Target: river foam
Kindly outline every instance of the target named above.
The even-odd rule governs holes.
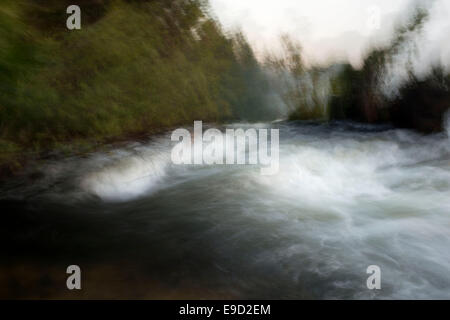
[[[407,130],[379,130],[375,127],[349,124],[298,126],[280,123],[280,172],[272,176],[262,176],[256,166],[173,166],[168,156],[171,147],[153,143],[136,152],[124,154],[100,169],[87,174],[82,181],[83,189],[107,201],[128,201],[138,197],[152,197],[152,191],[166,187],[171,197],[180,206],[170,206],[169,213],[187,225],[191,223],[189,219],[210,221],[216,228],[198,231],[194,236],[210,243],[214,237],[222,238],[222,243],[215,249],[220,256],[236,255],[229,250],[246,255],[250,265],[255,264],[254,269],[269,268],[275,278],[285,279],[293,287],[307,287],[311,296],[328,298],[448,298],[450,254],[448,247],[450,243],[450,143],[445,133],[428,136],[423,136]],[[378,292],[365,289],[366,269],[370,265],[377,265],[381,267],[383,291]],[[261,247],[255,239],[264,239],[265,246]],[[234,268],[217,262],[221,269]],[[188,215],[184,203],[191,201]],[[178,179],[184,180],[181,185],[173,184]],[[212,213],[216,210],[220,211],[220,218]]]
[[[80,185],[81,189],[90,194],[97,196],[106,201],[127,201],[153,192],[159,189],[164,178],[167,174],[168,167],[171,163],[170,158],[170,154],[164,139],[159,139],[143,145],[139,144],[105,154],[94,155],[86,165],[87,173],[83,174],[80,180]]]
[[[299,271],[291,270],[293,278],[300,278],[306,274],[315,279],[326,293],[320,293],[329,298],[341,298],[343,293],[363,285],[362,280],[366,268],[370,265],[379,265],[383,273],[384,291],[380,293],[361,290],[350,297],[357,298],[383,297],[396,298],[448,298],[450,253],[447,247],[450,243],[450,143],[444,134],[426,137],[404,130],[392,130],[378,133],[332,132],[320,138],[309,133],[285,140],[280,151],[280,175],[273,177],[251,176],[263,192],[259,201],[264,201],[266,208],[262,214],[286,220],[286,225],[280,234],[292,234],[291,242],[266,255],[280,265],[297,265]],[[359,274],[360,278],[348,279],[346,273]]]
[[[128,259],[128,252],[139,247],[138,263],[158,263],[157,273],[167,269],[168,277],[180,277],[205,286],[211,285],[242,298],[311,298],[350,299],[373,298],[385,299],[450,298],[450,141],[447,132],[425,136],[406,130],[344,122],[324,124],[299,122],[278,122],[257,127],[278,127],[280,134],[279,173],[269,176],[260,175],[259,165],[173,165],[170,160],[171,146],[169,134],[145,142],[129,144],[82,158],[75,157],[51,163],[41,169],[45,176],[37,181],[34,191],[23,181],[9,194],[27,193],[27,207],[32,199],[45,217],[48,210],[66,214],[63,220],[51,219],[52,230],[58,230],[58,223],[81,223],[78,227],[67,230],[76,247],[86,238],[85,250],[97,250],[91,241],[105,243],[107,251],[120,238],[118,249],[127,251],[120,259]],[[381,268],[381,290],[370,290],[366,287],[367,267],[375,264]],[[98,220],[105,235],[85,227]],[[248,128],[252,125],[234,124],[229,128]],[[91,252],[91,256],[102,255],[98,252]],[[71,214],[79,217],[71,222]]]

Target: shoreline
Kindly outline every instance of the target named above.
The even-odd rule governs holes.
[[[60,142],[55,147],[43,150],[35,151],[28,151],[18,152],[6,157],[0,161],[0,181],[12,177],[19,175],[28,167],[32,164],[51,159],[60,159],[76,155],[82,156],[87,154],[105,149],[107,150],[123,143],[134,141],[142,141],[147,140],[151,137],[165,132],[174,127],[161,127],[149,130],[130,133],[126,133],[122,135],[97,139],[75,139],[70,141]]]
[[[55,147],[37,151],[30,151],[16,152],[13,156],[9,157],[0,158],[0,183],[7,178],[18,176],[22,173],[34,163],[37,163],[51,159],[60,159],[76,155],[81,156],[94,152],[116,148],[125,143],[135,141],[147,141],[152,137],[180,127],[189,125],[192,126],[192,122],[185,122],[187,123],[164,127],[157,127],[142,131],[130,132],[119,135],[95,139],[96,138],[76,139],[63,142],[58,142]],[[347,121],[360,124],[377,125],[384,125],[388,126],[392,129],[406,129],[424,135],[430,135],[438,133],[436,132],[426,133],[414,128],[405,128],[389,122],[373,123],[360,121],[356,121],[351,119],[342,119],[342,121]],[[284,119],[283,121],[291,122],[320,123],[332,123],[338,119],[332,119],[325,121],[323,119],[311,120]],[[211,121],[206,123],[215,123],[221,125],[242,121],[242,119],[228,119],[221,122]],[[443,123],[441,132],[445,132],[445,126]],[[274,121],[263,121],[269,123]]]

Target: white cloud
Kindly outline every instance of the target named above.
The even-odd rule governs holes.
[[[366,1],[354,0],[339,1],[335,0],[224,0],[210,0],[213,11],[226,29],[241,28],[246,35],[258,54],[262,54],[265,50],[279,51],[279,35],[286,32],[302,43],[308,61],[319,63],[325,63],[331,59],[342,58],[348,58],[353,64],[358,65],[366,47],[373,42],[385,41],[392,32],[397,15],[401,15],[412,0],[370,0]],[[380,18],[380,29],[373,28],[374,14],[379,12]]]

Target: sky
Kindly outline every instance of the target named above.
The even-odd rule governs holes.
[[[247,37],[254,48],[258,57],[262,57],[266,51],[274,53],[280,52],[279,38],[281,34],[288,34],[302,44],[306,61],[310,64],[326,64],[331,61],[342,60],[348,60],[355,66],[360,66],[364,54],[370,45],[387,42],[398,20],[403,19],[414,3],[422,0],[275,0],[210,0],[212,11],[226,30],[232,31],[240,28]]]

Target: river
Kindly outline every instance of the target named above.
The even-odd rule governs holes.
[[[73,293],[65,289],[65,267],[70,264],[80,265],[84,279],[81,298],[220,298],[335,299],[450,298],[450,143],[446,132],[425,136],[406,130],[344,122],[321,123],[305,122],[278,122],[255,125],[260,128],[278,128],[280,136],[280,165],[278,175],[261,175],[257,165],[172,165],[170,133],[154,136],[146,140],[126,143],[86,155],[49,159],[32,166],[16,177],[2,183],[0,197],[2,210],[1,237],[1,295],[8,297],[73,297]],[[381,290],[368,290],[366,268],[375,264],[381,269]],[[234,124],[229,127],[250,128],[245,124]]]

